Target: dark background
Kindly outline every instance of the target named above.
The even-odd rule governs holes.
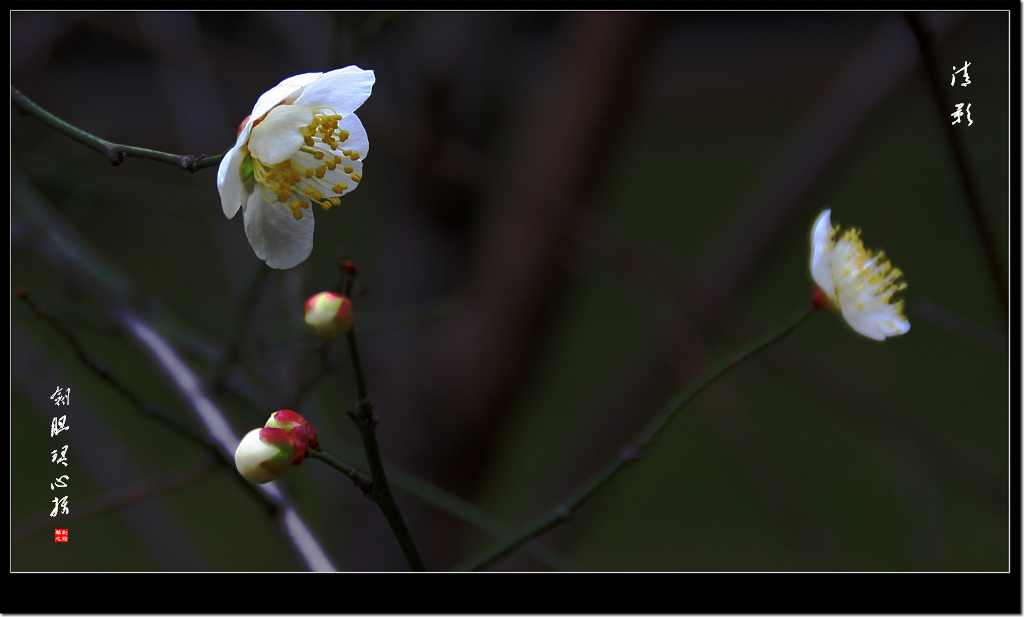
[[[1010,14],[996,11],[921,14],[948,108],[936,102],[905,15],[890,12],[668,13],[243,13],[12,13],[12,85],[60,118],[114,142],[191,155],[222,153],[259,95],[289,75],[356,64],[377,74],[373,94],[358,112],[372,143],[360,188],[329,212],[318,211],[313,256],[298,268],[263,275],[238,218],[223,217],[212,167],[192,174],[155,161],[130,158],[114,169],[100,155],[12,109],[12,175],[33,185],[38,201],[12,190],[12,283],[65,322],[83,346],[136,392],[201,433],[201,425],[119,323],[109,295],[81,273],[102,263],[124,281],[133,306],[186,358],[239,436],[295,400],[297,387],[319,372],[319,356],[300,324],[303,299],[337,284],[343,257],[359,264],[357,323],[384,459],[474,503],[514,529],[551,507],[611,458],[668,399],[712,364],[795,311],[809,297],[808,232],[817,213],[830,206],[834,223],[861,228],[867,248],[882,249],[905,274],[909,334],[880,344],[859,336],[834,315],[816,314],[790,337],[715,384],[679,416],[646,458],[626,470],[567,524],[541,538],[564,558],[562,567],[607,571],[1005,571],[1009,566],[1009,404],[1008,317],[970,209],[945,126],[956,102],[971,103],[973,126],[953,126],[975,180],[1005,289],[1009,251]],[[229,468],[209,463],[203,450],[139,412],[82,364],[66,341],[12,297],[11,562],[12,571],[271,571],[303,569],[263,508]],[[280,483],[339,570],[404,570],[405,563],[378,510],[333,469],[309,460]],[[338,368],[293,407],[318,427],[324,448],[363,469],[357,431],[344,413],[356,399],[347,350],[338,342],[328,351]],[[397,497],[430,569],[450,569],[493,543],[493,538],[395,488]],[[69,515],[49,518],[55,467],[47,453],[69,442]],[[66,227],[91,251],[70,264],[53,260],[46,238]],[[497,570],[547,570],[555,567],[519,553],[491,566]],[[72,388],[71,407],[55,408],[49,398],[56,387]],[[949,87],[951,72],[966,61],[972,84]],[[50,419],[66,412],[71,431],[49,438]],[[68,544],[53,543],[53,527],[70,528]],[[237,331],[237,354],[218,372]]]

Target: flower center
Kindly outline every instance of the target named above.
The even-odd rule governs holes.
[[[893,268],[882,251],[876,255],[865,249],[859,235],[859,229],[850,229],[836,243],[832,266],[837,295],[859,310],[878,308],[879,305],[888,304],[894,293],[906,288],[906,283],[898,280],[903,274],[898,268]],[[901,299],[895,305],[898,314],[902,315],[903,303]]]
[[[250,153],[243,161],[243,173],[246,178],[254,178],[268,203],[280,203],[289,209],[296,220],[302,219],[302,210],[308,208],[311,203],[318,203],[325,211],[340,204],[340,196],[355,186],[362,178],[351,163],[360,159],[360,153],[354,150],[338,148],[350,137],[349,131],[338,128],[338,122],[342,117],[327,107],[306,108],[312,113],[312,121],[298,130],[302,143],[291,157],[272,165],[265,164]],[[295,131],[294,126],[268,127],[274,110],[262,119],[270,121],[262,126],[264,130]],[[295,139],[292,132],[286,139]]]

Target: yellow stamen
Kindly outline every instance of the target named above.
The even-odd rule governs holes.
[[[252,176],[259,184],[265,201],[269,203],[280,203],[290,210],[295,220],[302,220],[302,210],[307,209],[314,203],[319,203],[326,210],[341,204],[339,195],[349,190],[349,184],[342,182],[330,186],[325,183],[326,172],[338,169],[346,159],[330,151],[339,149],[339,144],[350,137],[349,131],[337,129],[341,117],[328,107],[313,107],[313,120],[307,125],[298,129],[304,143],[292,157],[273,165],[264,165],[257,159],[252,157]],[[359,155],[350,150],[345,150],[341,153],[355,161]],[[353,166],[344,166],[345,173],[352,175]],[[354,180],[359,182],[359,174],[355,174]],[[335,194],[329,198],[325,198],[325,194]]]

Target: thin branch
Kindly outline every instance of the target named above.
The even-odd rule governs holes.
[[[357,390],[360,400],[367,399],[368,395],[366,384],[356,338],[355,327],[352,327],[346,334],[354,374],[356,382]]]
[[[378,505],[384,515],[408,562],[411,569],[415,571],[426,571],[425,565],[391,492],[381,457],[375,431],[378,420],[373,411],[372,404],[366,399],[362,399],[354,410],[346,411],[356,424],[362,438],[368,464],[373,478],[371,491],[364,494]]]
[[[514,536],[461,566],[459,570],[478,570],[508,554],[526,542],[569,520],[578,509],[621,471],[644,456],[650,447],[654,444],[664,428],[701,392],[744,361],[787,335],[800,323],[812,314],[814,307],[809,303],[779,327],[753,342],[712,369],[693,385],[684,390],[669,402],[636,439],[621,450],[620,455],[564,501]]]
[[[398,489],[497,538],[511,536],[512,530],[492,516],[473,504],[415,475],[385,462],[388,470],[388,477]],[[532,557],[558,571],[579,571],[579,567],[552,549],[538,542],[531,541],[523,547],[523,551]],[[355,486],[365,493],[372,489],[372,480],[357,470],[326,453],[311,451],[310,456],[335,468],[351,480]],[[339,442],[335,447],[345,456],[351,458],[362,454],[354,446]],[[260,405],[243,394],[237,393],[240,400],[254,409],[263,409]]]
[[[225,153],[209,156],[205,154],[195,155],[179,155],[138,147],[114,143],[87,132],[61,119],[44,109],[12,86],[11,95],[13,106],[21,112],[35,117],[59,132],[101,153],[112,166],[119,166],[126,156],[131,156],[159,161],[193,173],[201,169],[217,165]]]
[[[334,468],[350,479],[357,488],[358,488],[365,494],[371,493],[373,483],[371,479],[354,468],[346,464],[327,453],[322,451],[309,450],[309,456],[326,464]]]
[[[861,384],[842,374],[795,342],[777,351],[769,358],[760,359],[763,368],[777,371],[784,379],[798,383],[805,389],[818,390],[841,416],[855,423],[868,422],[868,431],[883,436],[895,426],[910,439],[921,444],[920,450],[934,467],[943,471],[962,488],[998,508],[1005,499],[1005,479],[1000,480],[999,467],[972,449],[946,438],[932,429],[911,419],[910,414],[891,402],[891,398],[865,392]],[[632,283],[631,293],[642,293],[658,298],[670,306],[670,310],[680,314],[688,306],[699,305],[701,286],[681,268],[623,236],[595,217],[590,227],[579,241],[607,267],[618,273],[620,280]],[[1005,337],[987,329],[919,295],[908,308],[910,316],[994,353],[1006,355],[1008,343]],[[728,316],[730,329],[734,331],[757,331],[766,327],[753,313],[734,306]],[[620,409],[625,401],[638,401],[641,396],[636,387],[630,387],[623,396],[602,392],[596,398],[608,400],[608,410]],[[658,346],[669,350],[677,348],[690,349],[696,345],[690,338],[669,335]],[[657,372],[649,362],[638,362],[635,358],[626,360],[626,365],[639,366],[636,371],[645,377]],[[588,444],[597,440],[594,433],[589,433]],[[969,475],[957,470],[971,469]]]
[[[359,400],[355,408],[346,412],[358,427],[363,443],[366,457],[372,476],[372,481],[369,492],[364,490],[364,494],[376,503],[381,510],[401,548],[411,569],[415,571],[425,571],[426,567],[391,492],[376,438],[376,426],[379,420],[374,413],[369,397],[356,337],[356,330],[353,325],[346,334]],[[342,265],[342,271],[344,276],[343,289],[345,295],[351,297],[353,283],[359,272],[352,261],[345,260]]]
[[[355,326],[353,326],[346,334],[354,375],[356,381],[357,391],[360,401],[368,399],[368,392],[357,343]],[[358,275],[358,270],[354,263],[350,260],[345,260],[342,265],[342,271],[344,275],[343,292],[344,296],[351,298],[353,286],[355,279]]]

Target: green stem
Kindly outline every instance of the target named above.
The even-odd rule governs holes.
[[[322,462],[338,470],[353,481],[354,485],[366,494],[371,493],[373,483],[371,479],[327,453],[322,451],[309,450],[309,456]]]
[[[552,509],[517,534],[460,566],[459,570],[478,570],[501,558],[541,534],[569,520],[580,507],[622,470],[645,455],[671,420],[702,391],[750,357],[784,337],[813,312],[814,306],[809,303],[781,325],[714,367],[699,380],[672,399],[648,425],[638,437],[622,449],[618,457],[588,481],[562,503]]]
[[[104,155],[113,166],[119,166],[125,156],[132,156],[154,160],[170,164],[187,171],[194,172],[204,168],[213,166],[219,163],[224,153],[213,156],[202,155],[177,155],[144,148],[113,143],[85,131],[61,119],[44,109],[12,86],[11,95],[13,106],[23,113],[33,116],[52,128]]]

